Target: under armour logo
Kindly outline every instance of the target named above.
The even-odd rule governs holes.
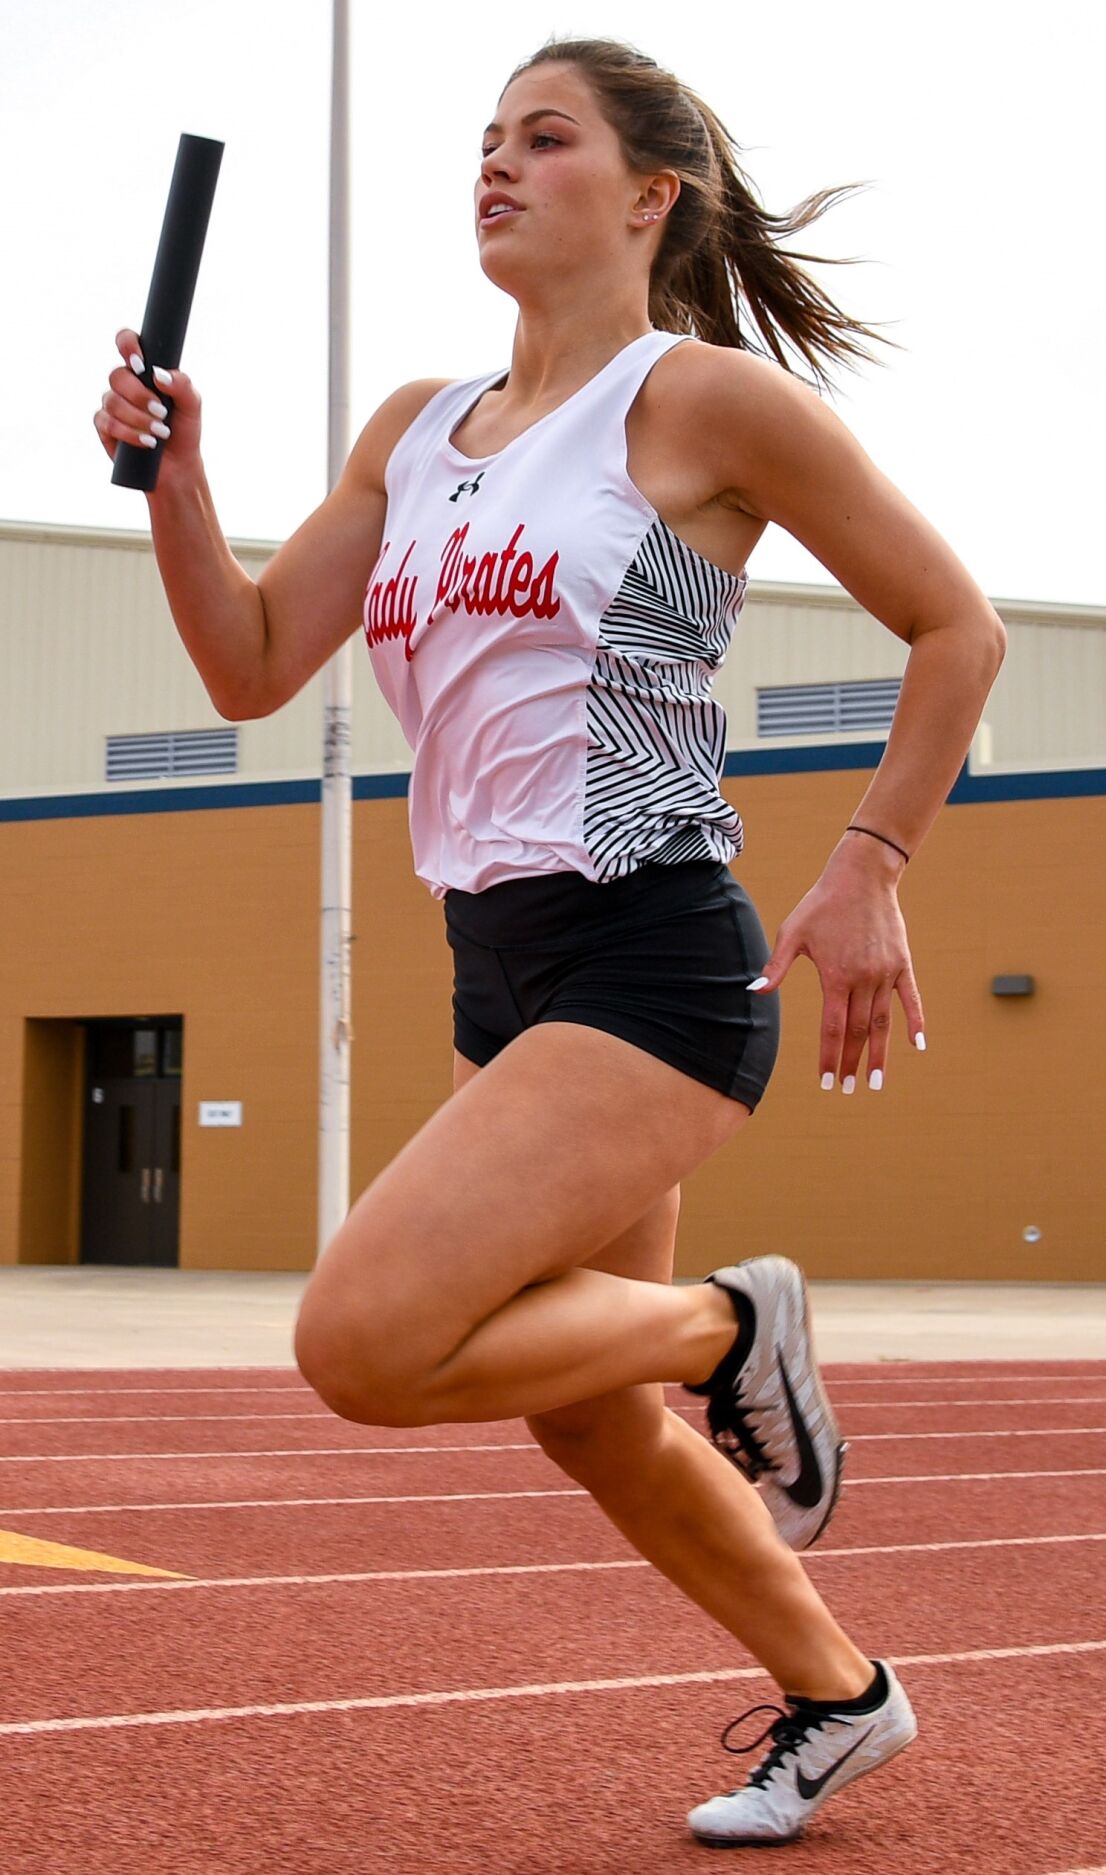
[[[463,481],[448,499],[452,502],[456,502],[462,492],[467,492],[473,495],[478,492],[480,482],[486,472],[482,470],[473,481]]]

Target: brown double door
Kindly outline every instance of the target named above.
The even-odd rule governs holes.
[[[88,1023],[88,1037],[83,1166],[81,1262],[136,1266],[175,1266],[179,1261],[180,1114],[182,1023],[168,1019],[160,1022]]]

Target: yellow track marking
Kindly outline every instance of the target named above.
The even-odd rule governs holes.
[[[38,1539],[15,1532],[0,1530],[0,1564],[4,1563],[44,1568],[92,1571],[129,1575],[167,1577],[179,1580],[188,1579],[175,1572],[161,1569],[96,1552]]]

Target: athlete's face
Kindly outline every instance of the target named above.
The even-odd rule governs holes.
[[[616,133],[603,116],[589,83],[577,67],[545,61],[509,83],[483,136],[481,165],[474,196],[481,265],[488,277],[508,291],[530,279],[610,267],[612,257],[636,238],[645,261],[642,237],[643,213],[657,208],[647,182],[627,168]],[[519,205],[493,217],[480,215],[484,198],[496,191]]]

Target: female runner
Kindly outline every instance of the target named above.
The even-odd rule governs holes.
[[[395,390],[364,427],[337,486],[253,582],[228,552],[202,469],[199,394],[179,370],[157,378],[173,396],[173,428],[149,502],[153,540],[174,620],[217,708],[229,720],[266,716],[290,700],[350,634],[360,611],[378,681],[415,749],[409,803],[415,869],[443,905],[454,960],[455,1092],[354,1204],[307,1286],[295,1338],[300,1369],[335,1412],[362,1423],[408,1427],[524,1416],[538,1442],[653,1564],[751,1651],[783,1689],[762,1760],[742,1788],[698,1804],[688,1820],[703,1842],[786,1842],[842,1785],[901,1751],[917,1727],[892,1669],[857,1650],[816,1593],[797,1556],[825,1528],[838,1490],[842,1447],[813,1359],[801,1273],[775,1255],[738,1263],[689,1288],[670,1285],[681,1179],[748,1123],[777,1055],[779,984],[800,954],[817,967],[824,999],[817,1068],[823,1086],[851,1093],[867,1048],[869,1087],[882,1086],[896,994],[913,1044],[924,1047],[923,1016],[895,888],[958,773],[1005,649],[1002,622],[952,551],[786,362],[787,344],[825,381],[824,361],[862,357],[871,331],[842,313],[773,239],[806,227],[840,192],[822,191],[785,219],[767,215],[738,167],[729,133],[704,103],[652,60],[614,41],[551,41],[513,73],[485,133],[474,205],[482,271],[519,307],[511,366],[463,382],[420,380]],[[769,947],[754,907],[728,868],[743,844],[740,819],[719,792],[725,718],[709,692],[744,600],[747,559],[770,520],[794,534],[911,651],[884,759],[822,870]],[[106,448],[167,434],[167,411],[139,382],[138,335],[126,329],[96,424]],[[709,1442],[665,1406],[663,1383],[683,1383],[708,1399]],[[755,355],[737,323],[743,299],[773,356]]]

